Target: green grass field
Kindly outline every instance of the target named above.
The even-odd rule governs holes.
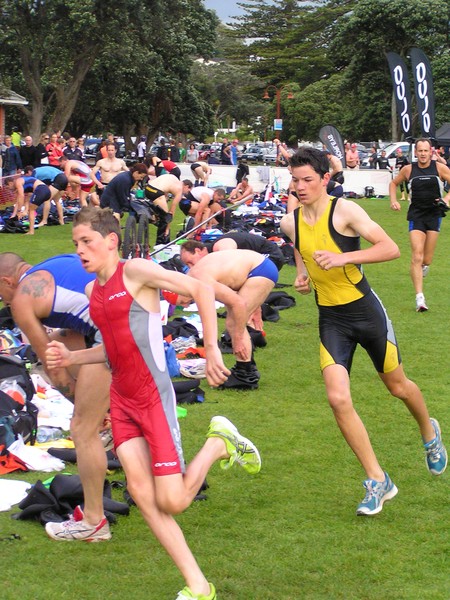
[[[401,402],[389,397],[365,353],[358,348],[353,365],[352,387],[355,406],[367,427],[382,466],[389,472],[400,492],[375,518],[355,517],[356,506],[363,497],[363,471],[342,438],[327,403],[318,362],[317,310],[312,295],[303,298],[287,287],[286,292],[296,295],[297,306],[282,312],[279,323],[266,323],[268,346],[257,351],[256,360],[262,376],[259,390],[251,392],[215,391],[207,388],[205,404],[188,407],[188,415],[181,423],[186,458],[190,460],[202,443],[211,416],[225,414],[258,445],[263,459],[263,470],[253,478],[237,467],[226,473],[215,465],[208,476],[208,499],[189,508],[178,520],[205,574],[216,584],[219,600],[373,600],[386,597],[397,600],[450,599],[449,514],[449,472],[437,479],[427,472],[421,441],[416,424]],[[181,577],[133,507],[129,517],[119,517],[109,544],[64,544],[51,541],[37,522],[10,520],[13,511],[0,513],[0,538],[16,532],[21,540],[0,542],[3,557],[1,600],[81,599],[173,600],[183,585]],[[387,199],[359,201],[399,244],[402,254],[399,260],[364,268],[370,282],[380,296],[394,324],[407,374],[419,384],[425,395],[431,414],[439,419],[444,437],[450,445],[448,307],[449,303],[450,255],[449,219],[445,218],[435,257],[424,287],[430,311],[416,314],[414,294],[409,275],[410,256],[405,209],[399,214],[390,211]],[[14,250],[33,263],[52,255],[73,250],[70,225],[39,230],[34,239],[17,235],[0,235],[0,251]],[[34,482],[49,475],[33,472],[7,476]],[[293,283],[295,269],[285,266],[280,274],[282,283]],[[108,476],[111,480],[124,479],[121,471]],[[225,360],[231,366],[233,359],[227,354]]]

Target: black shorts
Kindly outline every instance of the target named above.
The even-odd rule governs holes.
[[[442,217],[434,215],[424,215],[420,216],[416,216],[413,220],[409,220],[409,232],[416,230],[426,233],[428,231],[433,231],[440,232],[441,225],[442,221]]]
[[[33,192],[30,198],[29,202],[34,205],[38,207],[42,205],[45,202],[50,199],[51,195],[51,191],[47,185],[41,184],[36,187]]]
[[[191,168],[190,166],[192,172],[194,173],[195,169],[202,166],[199,163],[195,162],[191,164]]]
[[[319,306],[319,330],[321,343],[320,352],[320,364],[322,371],[325,367],[335,364],[343,365],[350,374],[354,352],[359,343],[369,355],[378,373],[386,373],[394,371],[401,364],[401,359],[392,324],[381,302],[372,289],[366,296],[348,304],[337,306]]]
[[[96,185],[96,191],[99,198],[101,198],[102,195],[106,188],[108,184],[102,182],[104,187],[101,188]]]
[[[49,181],[44,181],[47,185],[51,185],[51,186],[59,191],[65,191],[68,185],[68,179],[64,173],[59,173],[51,182]]]
[[[164,192],[148,184],[147,184],[145,188],[145,195],[147,199],[153,201],[159,198],[160,197],[165,196]]]
[[[191,201],[185,198],[183,198],[180,200],[179,207],[181,211],[182,211],[185,216],[188,216],[191,208]]]

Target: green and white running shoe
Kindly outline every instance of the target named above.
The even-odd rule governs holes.
[[[217,597],[215,588],[213,584],[209,582],[210,588],[210,594],[206,595],[200,594],[194,594],[187,586],[180,591],[177,596],[176,600],[216,600]]]
[[[257,474],[261,469],[261,459],[257,448],[252,442],[240,434],[234,424],[225,417],[221,416],[214,416],[211,420],[207,434],[207,438],[214,437],[218,437],[224,440],[229,457],[220,461],[221,469],[229,469],[235,462],[242,466],[249,474]]]

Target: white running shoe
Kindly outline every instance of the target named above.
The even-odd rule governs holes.
[[[77,505],[73,514],[69,520],[60,523],[50,522],[45,525],[45,529],[48,536],[57,541],[80,541],[93,542],[106,541],[111,539],[111,535],[108,521],[105,517],[95,526],[89,524],[84,521],[84,514],[81,508]]]
[[[425,301],[425,298],[423,293],[419,293],[417,294],[416,295],[416,312],[424,312],[428,310],[428,307]]]
[[[422,274],[424,278],[428,275],[430,267],[429,265],[422,265]]]

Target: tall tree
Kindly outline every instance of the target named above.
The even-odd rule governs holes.
[[[295,82],[304,87],[333,71],[333,63],[328,49],[333,30],[338,19],[353,7],[355,0],[320,0],[313,2],[306,0],[275,0],[269,5],[266,0],[256,0],[252,2],[238,3],[245,12],[245,16],[235,18],[237,23],[232,26],[233,34],[241,39],[250,40],[244,53],[232,58],[250,63],[254,74],[273,84],[285,81]]]
[[[356,121],[355,125],[363,135],[390,137],[393,131],[391,115],[392,86],[385,54],[389,51],[395,51],[408,61],[408,50],[414,46],[422,48],[436,64],[440,64],[440,57],[448,47],[449,18],[449,0],[408,0],[379,0],[376,4],[370,0],[360,0],[353,11],[338,22],[331,48],[331,54],[337,68],[345,72],[343,91],[349,102],[353,105]],[[437,98],[441,97],[441,89],[446,89],[445,95],[448,96],[449,73],[447,60],[447,72],[442,80],[434,78]],[[444,115],[445,111],[441,108],[439,114]]]
[[[45,120],[48,129],[64,129],[76,108],[72,123],[80,125],[84,122],[98,123],[101,118],[125,131],[145,125],[156,131],[162,127],[177,129],[176,115],[187,102],[200,110],[204,106],[188,80],[193,57],[197,54],[211,56],[218,20],[214,13],[205,9],[202,0],[119,0],[112,2],[97,0],[0,0],[0,38],[4,51],[0,57],[6,82],[30,99],[30,107],[25,109],[29,130],[34,136],[39,133]],[[81,100],[86,101],[90,119],[82,116],[84,108]],[[17,60],[17,48],[20,52],[20,61]]]
[[[200,93],[214,112],[214,127],[223,127],[234,121],[242,125],[246,124],[253,125],[257,117],[263,114],[265,108],[261,99],[265,83],[251,75],[248,67],[243,67],[224,61],[204,64],[196,63],[192,70],[192,79]]]
[[[29,106],[22,109],[26,117],[30,133],[36,137],[40,132],[45,115],[48,128],[55,130],[64,128],[74,108],[85,77],[101,50],[106,30],[113,36],[119,37],[122,27],[127,24],[131,5],[136,4],[136,0],[117,0],[113,3],[96,0],[0,0],[0,40],[3,48],[0,58],[3,72],[16,89],[30,100]]]

